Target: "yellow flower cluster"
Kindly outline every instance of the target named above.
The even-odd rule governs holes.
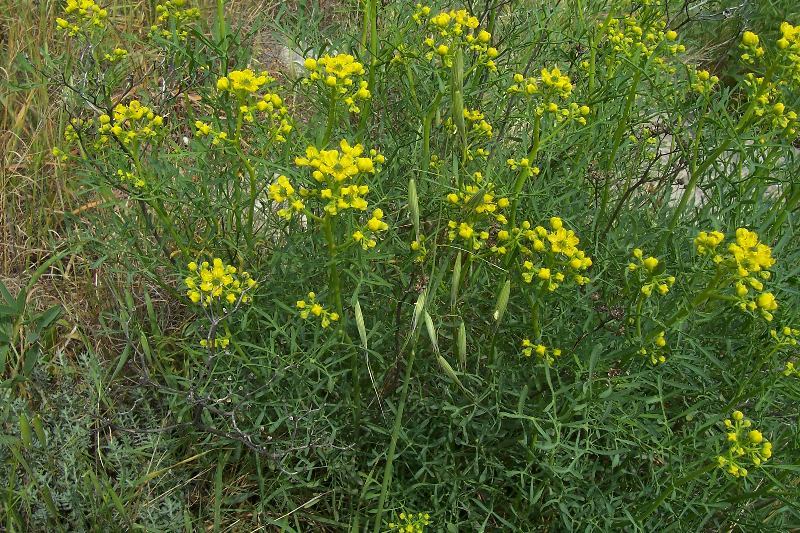
[[[372,216],[362,228],[355,231],[352,235],[353,240],[361,245],[364,250],[370,249],[375,247],[377,243],[376,238],[379,232],[388,230],[388,224],[383,220],[384,214],[382,210],[378,208],[373,211]]]
[[[674,74],[674,69],[667,64],[663,57],[655,52],[663,50],[670,55],[675,55],[685,52],[685,46],[676,42],[679,35],[673,30],[666,30],[664,19],[648,16],[643,10],[638,18],[632,14],[621,19],[612,17],[600,24],[600,29],[605,35],[613,50],[616,54],[630,58],[637,56],[651,59],[653,63],[669,72]],[[607,60],[612,70],[622,62],[621,58],[610,55]]]
[[[128,55],[128,51],[122,48],[116,47],[111,53],[107,53],[104,55],[104,59],[109,62],[114,63],[124,60]]]
[[[272,83],[276,80],[265,72],[257,74],[250,69],[232,71],[226,76],[219,78],[217,82],[217,89],[222,92],[228,92],[236,96],[238,106],[237,110],[241,119],[248,123],[253,123],[255,119],[255,111],[263,114],[263,118],[257,122],[263,125],[264,119],[268,119],[268,128],[270,139],[279,142],[285,142],[287,134],[291,132],[293,128],[287,109],[279,95],[273,92],[266,92],[260,95],[256,94],[266,85]],[[208,128],[198,126],[198,130],[203,130]],[[210,132],[202,131],[206,135]]]
[[[796,377],[800,378],[800,369],[796,368],[795,363],[787,360],[785,367],[782,374],[786,377]]]
[[[524,158],[517,160],[510,158],[506,161],[511,170],[520,170],[530,172],[530,174],[535,176],[540,174],[540,170],[538,166],[532,166],[528,158]]]
[[[414,252],[414,262],[420,263],[424,262],[427,256],[428,250],[426,244],[425,245],[426,238],[423,234],[417,239],[413,240],[410,245],[411,252]]]
[[[56,18],[57,28],[65,32],[70,36],[74,36],[82,32],[90,33],[93,30],[104,28],[106,19],[108,14],[106,9],[101,8],[94,0],[67,0],[64,10],[65,18]]]
[[[127,182],[131,183],[134,187],[139,188],[145,187],[146,183],[142,178],[129,171],[126,171],[121,169],[116,172],[121,181]]]
[[[53,147],[51,151],[52,154],[56,160],[63,162],[67,161],[69,157],[69,155],[65,152],[57,147]]]
[[[151,35],[158,34],[165,38],[170,38],[173,34],[171,28],[174,28],[174,34],[180,39],[186,39],[188,35],[186,25],[192,21],[198,19],[200,15],[198,7],[189,7],[187,0],[166,0],[156,5],[156,23],[151,28]]]
[[[792,110],[788,110],[785,104],[781,102],[782,94],[778,85],[752,73],[747,73],[744,79],[749,98],[753,101],[755,115],[764,119],[768,127],[783,133],[793,139],[798,130],[798,113]]]
[[[321,150],[309,145],[304,157],[296,157],[294,161],[297,166],[313,168],[312,176],[318,186],[312,189],[300,189],[301,197],[315,197],[324,203],[324,211],[328,214],[334,216],[344,210],[351,209],[366,211],[368,204],[364,197],[369,191],[369,187],[359,182],[359,178],[366,174],[374,174],[386,159],[374,149],[370,151],[370,157],[363,157],[364,147],[360,144],[351,145],[345,140],[341,140],[339,149]]]
[[[800,339],[800,329],[792,328],[788,326],[785,326],[779,330],[773,329],[770,332],[770,336],[776,341],[778,348],[785,348],[798,346],[798,339]]]
[[[570,78],[566,74],[562,74],[559,68],[556,66],[549,70],[546,68],[541,69],[541,81],[544,86],[550,89],[563,98],[568,98],[571,94],[573,87]]]
[[[727,432],[727,440],[730,444],[728,449],[724,454],[717,456],[717,465],[729,474],[735,477],[744,477],[748,475],[748,471],[743,465],[748,462],[757,467],[772,456],[772,444],[764,438],[762,433],[755,429],[751,429],[752,425],[751,421],[745,418],[741,411],[734,411],[731,418],[724,421]]]
[[[557,357],[561,356],[562,352],[559,348],[549,348],[542,344],[533,344],[529,339],[525,338],[522,342],[522,352],[526,357],[530,357],[534,354],[542,361],[548,365],[552,365]]]
[[[689,71],[690,81],[690,86],[693,91],[701,95],[709,95],[720,80],[716,75],[711,75],[709,71],[705,70],[700,70],[692,69]]]
[[[800,343],[800,329],[785,326],[779,330],[773,329],[770,332],[771,337],[776,341],[775,351],[779,351],[796,348]],[[791,361],[787,361],[783,373],[785,377],[800,377],[800,369],[796,368],[795,363]]]
[[[511,94],[516,94],[535,99],[536,105],[534,109],[536,114],[540,116],[550,112],[559,123],[567,120],[573,120],[584,126],[587,122],[586,117],[590,114],[591,110],[588,106],[579,104],[575,102],[559,102],[568,99],[572,95],[573,85],[568,75],[562,72],[555,65],[552,69],[542,68],[539,77],[526,77],[519,73],[514,74],[512,85],[508,87],[507,92]]]
[[[418,514],[401,512],[398,517],[399,521],[397,522],[390,522],[388,525],[390,530],[400,533],[424,533],[424,527],[430,524],[430,515],[427,513],[416,513]]]
[[[269,198],[275,202],[281,204],[285,204],[285,206],[280,208],[277,213],[280,217],[289,220],[294,213],[300,213],[304,211],[305,205],[297,192],[285,175],[280,175],[274,183],[270,184],[268,191]]]
[[[137,100],[133,100],[127,105],[119,104],[113,109],[113,118],[106,114],[100,115],[99,120],[100,126],[98,131],[101,135],[101,142],[105,143],[110,133],[124,144],[138,146],[139,141],[155,138],[162,132],[164,117],[155,114],[149,107],[143,105]]]
[[[263,86],[274,81],[265,71],[258,74],[250,69],[232,71],[226,76],[220,77],[217,81],[217,89],[222,92],[230,92],[239,96],[255,93]]]
[[[771,276],[769,270],[775,263],[770,247],[760,242],[757,234],[744,228],[737,228],[735,241],[729,244],[725,253],[719,253],[717,249],[724,240],[724,235],[717,231],[699,233],[694,242],[699,254],[712,257],[713,262],[717,265],[718,275],[723,282],[733,286],[738,307],[746,311],[757,312],[768,321],[772,320],[774,311],[778,308],[778,304],[772,292],[762,292],[764,288],[763,280],[768,280]],[[751,296],[751,290],[755,292],[755,296]]]
[[[662,364],[666,362],[666,347],[667,343],[664,331],[659,331],[648,347],[641,347],[638,353],[643,356],[649,356],[650,360],[653,365]]]
[[[472,125],[472,131],[476,132],[480,136],[485,136],[489,138],[493,137],[493,129],[490,123],[487,122],[483,113],[476,109],[472,110],[464,107],[463,114],[464,119]]]
[[[448,240],[453,241],[459,238],[464,241],[468,249],[476,251],[481,249],[489,238],[489,230],[494,224],[506,225],[508,221],[502,210],[508,208],[510,204],[508,198],[502,196],[498,197],[494,191],[494,183],[485,181],[482,172],[475,172],[472,176],[472,182],[464,184],[458,191],[452,192],[447,195],[448,204],[459,209],[458,220],[449,220]]]
[[[94,120],[91,118],[84,120],[76,117],[71,119],[69,124],[65,127],[64,138],[65,142],[69,144],[76,142],[80,139],[80,132],[94,124]]]
[[[741,59],[747,63],[753,63],[758,58],[762,57],[764,54],[764,48],[760,44],[760,39],[758,35],[750,31],[745,31],[742,36],[740,47],[743,51]]]
[[[368,100],[371,96],[367,81],[357,79],[365,74],[364,66],[351,55],[347,54],[339,54],[334,56],[324,55],[318,59],[306,58],[304,64],[309,73],[306,82],[316,81],[330,88],[331,93],[336,101],[342,100],[348,106],[348,110],[353,113],[359,113],[360,109],[357,104],[357,100]]]
[[[226,349],[230,342],[230,338],[227,336],[218,336],[210,342],[206,339],[202,339],[200,342],[200,345],[205,348],[218,349]]]
[[[793,82],[795,86],[800,86],[800,25],[795,26],[785,21],[781,24],[780,29],[782,36],[776,43],[779,51],[779,58],[783,60],[784,78],[788,78]]]
[[[299,300],[296,302],[296,306],[300,311],[300,318],[307,319],[312,316],[319,319],[323,328],[326,328],[330,326],[332,322],[338,321],[340,317],[337,312],[330,312],[323,307],[316,299],[316,294],[313,292],[309,292],[307,296],[308,301],[304,300]]]
[[[663,268],[659,268],[660,264],[659,260],[653,256],[644,257],[643,251],[636,247],[632,252],[633,257],[638,261],[629,263],[628,271],[637,273],[637,280],[641,285],[640,291],[643,296],[648,297],[655,291],[662,295],[666,295],[675,281],[675,277],[667,274],[663,272]]]
[[[553,216],[550,220],[550,230],[538,225],[533,229],[528,221],[522,222],[521,231],[511,233],[520,237],[517,243],[521,253],[522,262],[522,279],[527,283],[536,283],[540,288],[553,293],[565,280],[570,279],[579,285],[585,285],[590,279],[582,274],[592,265],[592,260],[585,253],[577,247],[580,242],[574,231],[564,228],[562,219]]]
[[[195,121],[195,128],[196,136],[201,138],[207,136],[212,138],[212,144],[217,145],[227,140],[228,136],[227,132],[215,130],[212,125],[199,120]]]
[[[499,54],[498,50],[490,45],[492,36],[488,31],[479,28],[479,20],[465,9],[445,11],[440,12],[432,16],[430,7],[416,4],[416,10],[412,17],[418,24],[427,26],[431,33],[424,41],[424,45],[430,50],[426,53],[426,58],[430,60],[438,58],[442,66],[451,67],[456,49],[466,49],[476,54],[476,62],[484,65],[491,71],[496,71],[496,65],[494,60]]]
[[[246,303],[251,302],[251,297],[247,292],[257,286],[257,282],[246,272],[239,272],[236,267],[224,264],[220,258],[214,258],[211,263],[204,261],[199,264],[191,261],[187,266],[190,273],[184,281],[187,288],[187,297],[194,303],[200,303],[205,307],[216,304],[231,305],[237,302]]]

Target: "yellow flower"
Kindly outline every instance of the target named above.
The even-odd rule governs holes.
[[[754,33],[750,31],[744,31],[742,38],[742,43],[747,46],[752,47],[759,45],[759,36]]]
[[[250,291],[257,286],[257,282],[245,271],[240,272],[236,267],[224,264],[220,258],[214,258],[211,263],[204,261],[199,264],[193,261],[186,265],[191,274],[187,276],[184,283],[188,289],[187,296],[194,303],[201,303],[205,307],[216,305],[233,304],[237,302],[244,304],[251,301]]]
[[[296,303],[296,308],[300,310],[300,317],[304,319],[308,319],[312,317],[318,318],[323,329],[327,328],[331,323],[339,320],[339,316],[338,313],[328,311],[324,306],[317,302],[315,293],[310,291],[307,295],[308,301],[304,300],[298,300]]]
[[[522,352],[526,357],[530,357],[535,353],[537,357],[549,366],[553,364],[556,358],[560,357],[562,353],[561,349],[557,348],[549,348],[542,344],[533,344],[529,339],[525,338],[522,342]]]
[[[727,450],[717,457],[717,466],[734,477],[744,477],[748,475],[748,471],[743,465],[748,462],[757,467],[772,457],[772,444],[765,439],[761,431],[752,428],[752,422],[744,417],[740,411],[734,411],[732,419],[727,419],[723,422],[727,432],[726,439],[729,444]]]
[[[657,258],[651,256],[643,260],[643,265],[644,263],[645,268],[651,272],[653,272],[658,265],[658,263],[659,263]]]

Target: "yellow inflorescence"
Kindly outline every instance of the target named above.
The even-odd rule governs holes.
[[[359,211],[365,211],[369,205],[364,197],[369,191],[369,187],[365,184],[360,183],[360,177],[367,174],[373,174],[379,170],[379,166],[385,161],[384,157],[375,150],[371,150],[368,157],[363,157],[364,147],[360,144],[351,145],[345,140],[341,140],[339,149],[319,150],[312,146],[307,147],[305,156],[295,158],[295,165],[312,169],[312,177],[318,186],[311,189],[300,189],[300,196],[307,198],[318,198],[324,205],[324,212],[333,216],[345,210],[352,209]]]
[[[278,203],[286,205],[277,211],[278,215],[287,220],[291,219],[293,214],[303,212],[305,208],[305,204],[295,189],[291,184],[285,175],[280,175],[275,182],[269,186],[269,198]]]
[[[640,355],[649,357],[650,360],[653,365],[662,364],[666,362],[666,347],[667,345],[665,333],[664,331],[659,331],[648,345],[640,348],[638,352]]]
[[[700,70],[692,69],[689,71],[690,81],[690,86],[693,91],[701,95],[709,95],[717,84],[719,83],[719,79],[716,75],[711,75],[709,71],[705,70]]]
[[[243,95],[255,93],[263,86],[274,81],[265,71],[258,74],[250,69],[232,71],[226,76],[220,77],[217,81],[217,89],[220,91],[227,91],[239,95]]]
[[[638,281],[641,285],[640,291],[643,296],[649,297],[654,291],[662,295],[666,295],[669,291],[675,281],[675,277],[665,273],[662,268],[658,259],[651,256],[645,257],[643,251],[636,247],[632,252],[632,256],[637,260],[628,264],[628,271],[636,273]]]
[[[108,135],[112,135],[125,145],[137,144],[143,140],[153,139],[162,133],[164,120],[162,116],[156,114],[148,107],[143,105],[137,100],[132,100],[128,105],[118,104],[114,109],[112,118],[106,114],[100,115],[99,120],[100,125],[99,130],[101,142],[105,143],[108,139]]]
[[[770,332],[770,336],[776,341],[778,349],[798,346],[800,335],[800,329],[784,326],[783,328],[777,329],[772,329]]]
[[[781,351],[788,349],[795,349],[800,343],[800,329],[784,326],[778,330],[774,329],[770,330],[770,335],[776,342],[775,351]],[[782,374],[787,377],[800,377],[800,369],[798,369],[793,361],[787,361]]]
[[[798,112],[788,109],[785,103],[780,100],[784,97],[780,89],[782,84],[780,81],[776,83],[752,73],[745,74],[744,82],[748,95],[753,104],[753,114],[763,120],[762,127],[780,132],[793,139],[798,130]]]
[[[117,47],[110,53],[104,54],[104,59],[109,62],[114,63],[124,60],[128,55],[128,51],[122,48]]]
[[[105,21],[108,15],[107,10],[102,8],[93,0],[67,0],[65,7],[64,12],[66,18],[56,18],[57,27],[72,37],[82,32],[90,32],[93,30],[105,28]]]
[[[120,169],[116,172],[121,181],[131,183],[134,187],[139,188],[145,187],[146,183],[141,177],[131,172]]]
[[[344,102],[350,112],[357,113],[361,112],[356,102],[369,99],[371,95],[367,81],[358,79],[365,74],[364,66],[351,55],[347,54],[339,54],[334,56],[324,55],[318,59],[306,58],[304,64],[309,73],[306,82],[317,82],[329,88],[336,99]]]
[[[724,253],[718,250],[725,237],[721,232],[702,232],[694,239],[698,253],[711,257],[722,279],[733,288],[738,307],[746,311],[757,312],[767,320],[771,321],[778,304],[773,294],[764,290],[764,282],[772,276],[769,270],[775,263],[770,247],[760,242],[757,233],[739,227],[736,231],[735,241],[730,243]]]
[[[791,361],[787,361],[784,369],[782,373],[786,377],[796,377],[800,378],[800,369],[796,368],[795,363]]]
[[[425,526],[430,525],[430,515],[427,513],[411,513],[401,512],[398,516],[398,522],[391,522],[388,524],[390,531],[396,531],[399,533],[423,533]]]
[[[745,418],[741,411],[734,411],[731,418],[724,421],[727,432],[728,449],[724,454],[717,456],[717,465],[727,473],[735,477],[747,477],[748,472],[744,465],[748,462],[757,467],[772,456],[772,444],[766,440],[761,432],[755,429],[751,429],[752,425],[751,421]]]
[[[279,142],[285,142],[287,134],[291,132],[293,128],[287,109],[278,93],[268,91],[262,94],[258,94],[265,85],[272,83],[276,80],[265,72],[257,74],[251,69],[233,71],[217,80],[217,89],[221,92],[227,92],[235,96],[237,100],[237,105],[236,109],[241,120],[248,123],[254,123],[258,112],[261,113],[259,124],[263,124],[267,118],[270,139]],[[198,130],[203,136],[211,133],[209,124],[195,124]],[[220,141],[219,135],[214,135],[215,145]]]
[[[207,339],[203,339],[199,342],[202,347],[216,349],[226,349],[230,342],[230,338],[227,336],[218,336],[209,342]]]
[[[416,4],[416,10],[412,17],[419,25],[425,25],[431,33],[424,40],[424,44],[427,49],[426,58],[430,60],[437,59],[440,65],[451,68],[456,50],[461,49],[468,50],[476,54],[476,62],[485,65],[490,71],[496,71],[496,66],[494,60],[499,54],[498,50],[491,46],[492,35],[486,30],[479,28],[479,20],[465,9],[445,11],[440,12],[432,16],[430,7],[420,4]]]
[[[174,31],[176,36],[181,39],[186,39],[188,35],[186,25],[192,21],[200,18],[200,10],[196,7],[190,7],[188,0],[164,0],[156,6],[156,23],[151,28],[151,35],[157,33],[166,38],[170,38],[173,34],[172,26],[174,22]]]
[[[745,31],[742,36],[740,47],[743,51],[741,58],[744,61],[748,63],[753,63],[758,58],[762,57],[764,54],[764,49],[761,45],[759,36],[751,31]]]
[[[300,317],[306,319],[313,317],[320,320],[321,326],[325,328],[329,327],[334,322],[338,321],[340,317],[337,312],[331,312],[324,308],[316,299],[316,294],[313,292],[309,292],[307,296],[307,300],[300,300],[296,302],[296,306],[300,311]]]
[[[622,18],[610,18],[600,24],[600,29],[605,35],[613,51],[619,56],[630,58],[637,56],[650,59],[652,63],[662,68],[669,73],[674,73],[674,67],[670,66],[658,52],[663,51],[664,55],[675,55],[685,52],[685,46],[677,42],[678,34],[673,30],[666,30],[664,20],[658,19],[652,20],[641,12],[642,16],[638,14],[632,15]],[[622,63],[622,58],[610,55],[607,60],[612,70]]]
[[[554,291],[563,283],[570,280],[580,285],[587,283],[590,279],[582,274],[592,265],[592,261],[583,250],[578,249],[579,239],[572,230],[566,230],[560,217],[551,217],[549,230],[540,225],[532,229],[529,222],[525,221],[518,232],[513,232],[518,239],[517,244],[521,252],[523,281],[537,285],[543,290],[550,292]]]
[[[528,338],[522,340],[522,352],[526,357],[530,357],[535,354],[537,358],[544,362],[548,365],[552,365],[555,361],[555,359],[561,356],[562,352],[559,348],[549,348],[542,344],[534,344]]]
[[[508,87],[507,92],[511,94],[517,94],[533,100],[535,104],[534,111],[538,116],[551,115],[555,118],[557,122],[574,121],[582,125],[587,124],[587,118],[591,111],[588,106],[568,101],[572,94],[573,85],[568,75],[563,72],[556,66],[550,69],[546,68],[541,69],[539,77],[526,77],[519,73],[513,75],[513,84]]]
[[[219,304],[224,305],[232,305],[238,303],[250,303],[251,297],[247,292],[257,286],[257,282],[246,272],[239,272],[236,267],[224,264],[220,258],[214,258],[211,263],[204,261],[199,264],[191,261],[188,265],[190,273],[184,281],[187,288],[187,297],[194,303],[200,303],[204,306]]]
[[[781,25],[780,29],[782,36],[776,43],[779,51],[778,55],[783,69],[783,77],[785,81],[790,82],[797,88],[800,87],[800,25],[796,26],[784,21]]]
[[[493,129],[490,123],[486,121],[483,113],[476,109],[472,110],[464,107],[463,116],[466,121],[472,125],[472,131],[478,134],[478,136],[485,136],[489,138],[493,137]]]
[[[383,219],[384,215],[382,209],[375,209],[371,217],[364,226],[352,233],[353,240],[361,245],[364,250],[375,247],[377,243],[376,237],[382,232],[388,230],[388,224]]]
[[[463,240],[468,250],[478,251],[485,246],[490,236],[489,231],[494,224],[506,225],[508,221],[502,211],[510,206],[510,200],[503,196],[499,196],[494,192],[494,183],[486,181],[481,171],[472,174],[472,182],[464,184],[461,189],[450,193],[446,196],[448,204],[459,209],[458,220],[448,220],[448,237],[450,241]]]

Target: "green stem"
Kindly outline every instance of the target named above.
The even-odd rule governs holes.
[[[373,529],[373,533],[379,533],[382,529],[381,521],[386,499],[393,474],[393,462],[400,431],[402,424],[402,418],[408,395],[408,390],[412,369],[416,354],[416,350],[412,347],[410,355],[406,365],[400,399],[394,421],[393,428],[385,465],[375,521]]]
[[[349,341],[345,328],[345,319],[343,311],[342,292],[337,261],[337,247],[335,239],[335,217],[327,214],[322,220],[329,256],[329,274],[334,306],[339,316],[338,333],[344,343]],[[358,442],[361,429],[361,395],[358,362],[358,350],[352,350],[350,361],[351,370],[351,392],[353,407],[354,427],[354,441]]]
[[[341,319],[343,306],[342,305],[341,290],[339,274],[336,262],[337,248],[334,233],[334,225],[335,221],[334,217],[330,215],[326,215],[322,220],[323,228],[327,244],[329,256],[329,272],[331,289],[333,294],[335,308]]]
[[[365,134],[371,112],[372,102],[375,97],[377,92],[375,87],[376,73],[378,66],[378,62],[377,58],[378,50],[377,20],[378,14],[378,5],[376,0],[368,0],[365,12],[365,26],[364,31],[369,33],[369,56],[368,87],[371,92],[371,97],[364,103],[359,128],[359,139],[363,138]]]
[[[784,224],[790,213],[796,209],[800,203],[800,185],[792,184],[786,189],[785,196],[786,198],[783,206],[780,210],[777,216],[768,229],[767,234],[770,238],[774,238],[781,226]]]
[[[336,87],[331,87],[331,98],[328,109],[327,124],[321,148],[326,148],[331,138],[336,118],[336,108],[337,98]]]
[[[738,139],[742,132],[749,124],[755,110],[755,105],[758,99],[761,95],[761,90],[752,100],[747,109],[733,130],[733,134],[729,137],[719,146],[698,166],[692,172],[689,181],[680,200],[678,205],[675,209],[668,225],[668,232],[665,233],[659,248],[663,248],[670,233],[676,226],[692,195],[699,180],[708,169],[731,144],[734,140]]]
[[[534,120],[531,147],[527,156],[529,162],[529,166],[521,171],[518,175],[515,181],[512,194],[512,203],[510,213],[511,214],[510,227],[515,226],[517,212],[520,200],[520,194],[528,178],[532,176],[531,170],[538,155],[541,143],[541,117],[536,113]]]
[[[616,159],[617,154],[622,142],[622,137],[628,125],[628,121],[634,104],[636,99],[637,90],[643,73],[644,65],[640,65],[636,70],[627,96],[624,109],[612,138],[611,150],[605,164],[605,169],[610,172]],[[604,183],[599,214],[595,220],[595,225],[594,229],[595,235],[599,228],[599,224],[604,218],[609,205],[611,190],[611,178],[607,176]]]
[[[226,25],[224,9],[224,0],[217,0],[217,27],[219,43],[223,46],[223,49],[227,47],[225,45],[226,35]]]

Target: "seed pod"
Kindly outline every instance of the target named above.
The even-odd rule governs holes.
[[[419,320],[422,313],[424,311],[426,299],[426,292],[424,289],[420,294],[415,305],[414,313],[412,321],[412,332],[415,331],[419,324]]]
[[[362,310],[358,299],[355,299],[354,304],[354,311],[356,322],[357,327],[362,344],[362,347],[366,350],[368,349],[366,332],[364,320]]]
[[[418,199],[415,178],[411,177],[409,181],[408,192],[408,202],[411,216],[411,220],[414,230],[416,239],[420,240],[420,217]]]
[[[461,253],[457,252],[456,258],[453,269],[453,274],[451,282],[451,293],[450,298],[451,308],[455,309],[456,301],[457,301],[461,274]]]
[[[32,421],[33,428],[41,445],[46,445],[47,443],[46,435],[44,431],[42,422],[41,417],[37,414]]]
[[[499,295],[494,313],[494,318],[496,323],[500,322],[506,309],[508,303],[510,292],[511,280],[506,280],[505,284],[501,290]]]
[[[463,384],[452,367],[449,363],[443,356],[439,355],[437,358],[438,363],[446,375],[469,397],[474,400],[474,396]]]
[[[27,448],[31,447],[32,443],[32,438],[30,425],[27,416],[22,412],[19,417],[19,423],[20,435],[23,445]]]
[[[461,320],[459,326],[457,338],[457,351],[460,364],[462,369],[466,369],[467,362],[466,355],[466,348],[467,350],[466,341],[467,343],[465,325],[463,320]]]
[[[435,354],[439,354],[440,353],[438,345],[438,339],[436,331],[430,314],[426,310],[425,315],[425,319],[426,327],[434,349]]]

